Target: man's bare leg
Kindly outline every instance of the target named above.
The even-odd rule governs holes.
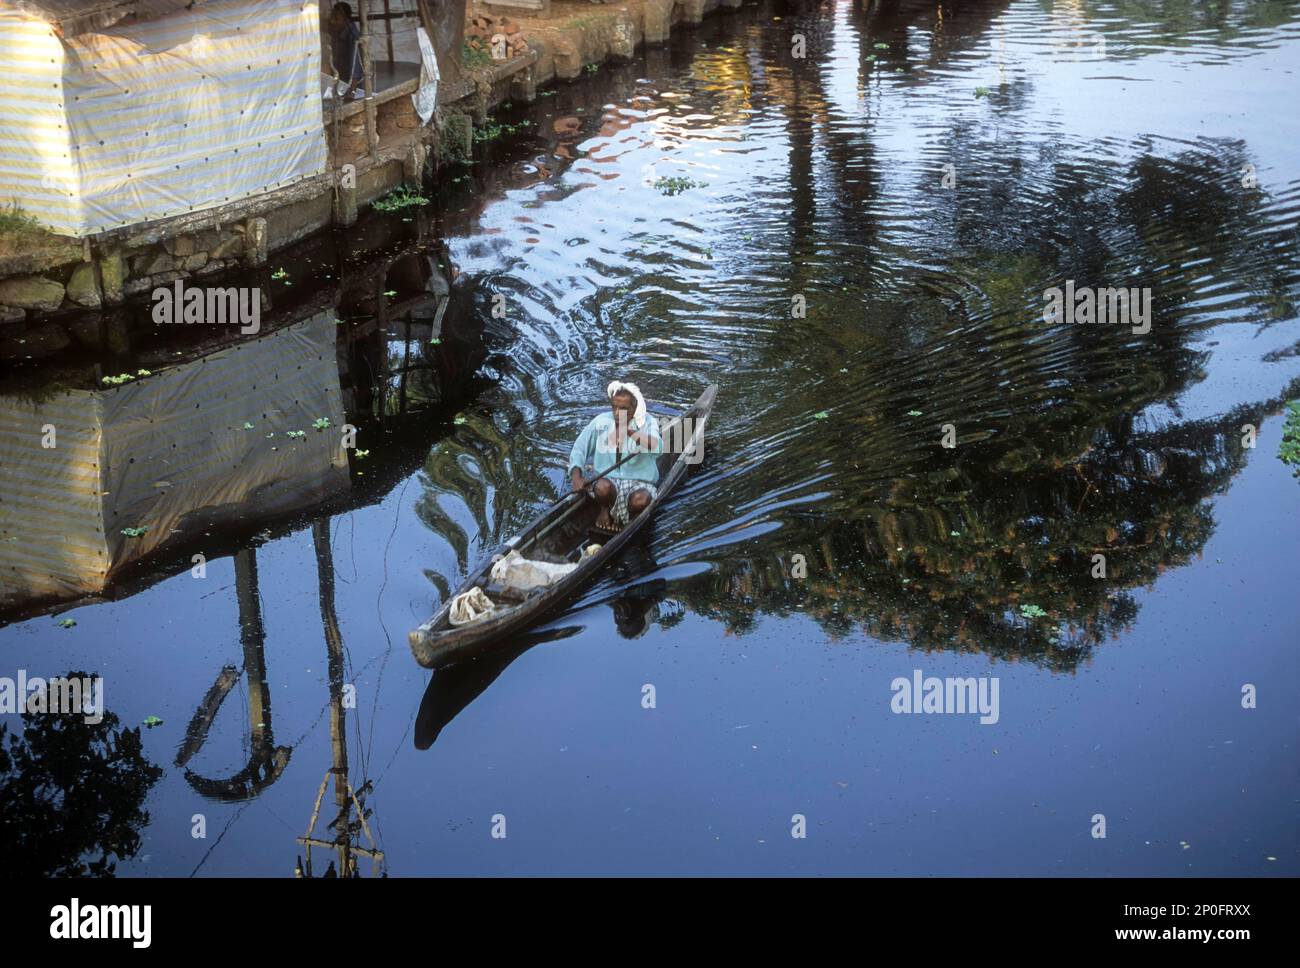
[[[647,509],[653,500],[648,490],[642,489],[637,489],[630,494],[627,502],[629,522],[637,517]]]
[[[599,508],[599,514],[595,524],[597,528],[610,529],[614,526],[610,515],[610,511],[616,499],[616,487],[607,479],[600,479],[593,487],[594,496]]]

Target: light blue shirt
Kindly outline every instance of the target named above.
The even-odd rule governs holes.
[[[569,472],[576,468],[586,477],[598,475],[617,463],[620,456],[608,440],[616,427],[613,412],[607,411],[594,418],[581,433],[572,449],[569,462]],[[634,451],[641,451],[611,473],[607,477],[646,481],[657,484],[659,475],[656,455],[663,453],[663,444],[656,418],[648,414],[643,428],[631,432],[649,434],[653,443],[652,449],[644,450],[635,441],[627,441],[622,456]]]

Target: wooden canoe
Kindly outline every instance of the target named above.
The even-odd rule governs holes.
[[[582,549],[591,543],[590,533],[599,511],[594,500],[585,495],[568,495],[539,515],[517,538],[497,550],[448,597],[434,617],[408,634],[410,646],[419,665],[436,669],[459,661],[491,643],[534,624],[585,585],[620,552],[672,494],[688,471],[687,458],[703,446],[704,427],[711,413],[718,387],[710,384],[691,408],[673,418],[662,430],[666,449],[659,459],[658,495],[644,512],[617,533],[604,537],[600,551],[582,558]],[[495,596],[489,577],[495,557],[517,546],[527,558],[558,563],[578,561],[577,568],[520,602]],[[477,586],[492,598],[497,607],[487,615],[467,625],[451,626],[449,619],[451,600]],[[673,442],[681,445],[668,450]],[[672,425],[681,420],[680,429]]]

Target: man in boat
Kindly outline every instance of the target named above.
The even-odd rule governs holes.
[[[615,381],[606,388],[611,410],[595,417],[580,434],[572,449],[569,462],[572,487],[575,492],[588,488],[587,470],[594,477],[614,467],[608,475],[594,483],[591,492],[600,509],[595,527],[611,530],[613,524],[621,528],[643,512],[657,496],[658,468],[657,457],[664,449],[656,421],[648,417],[644,399],[637,385]]]

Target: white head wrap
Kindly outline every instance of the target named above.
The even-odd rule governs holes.
[[[635,398],[636,406],[631,424],[631,429],[640,430],[645,424],[647,413],[646,403],[640,390],[634,383],[615,381],[609,384],[607,390],[607,397],[612,400],[617,392],[627,392]]]

